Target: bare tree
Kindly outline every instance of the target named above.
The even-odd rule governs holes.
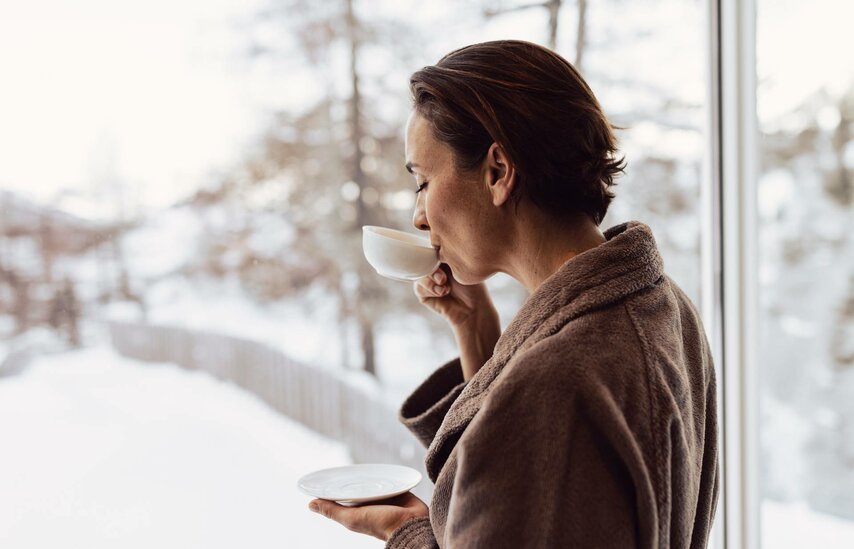
[[[483,11],[484,17],[489,18],[530,9],[545,9],[549,12],[547,45],[553,50],[557,50],[557,43],[560,11],[563,5],[563,0],[546,0],[542,2],[527,3],[509,7],[499,8],[487,6]],[[576,47],[574,64],[577,69],[581,70],[585,45],[587,9],[587,0],[577,0],[578,14],[576,32]]]
[[[408,178],[402,166],[403,150],[400,128],[402,120],[384,121],[376,106],[387,101],[382,75],[371,74],[367,61],[375,51],[390,52],[403,71],[411,70],[413,32],[404,21],[384,20],[381,14],[373,11],[369,19],[360,15],[358,0],[319,3],[306,0],[272,0],[261,14],[259,23],[276,32],[259,33],[251,52],[260,61],[289,66],[291,71],[308,72],[327,89],[312,105],[277,113],[258,154],[246,160],[242,175],[228,183],[236,194],[246,184],[257,186],[284,176],[290,182],[287,198],[274,207],[302,236],[290,246],[301,249],[299,262],[245,260],[246,271],[276,268],[282,271],[277,279],[294,281],[294,273],[310,271],[304,285],[290,284],[294,292],[319,284],[338,297],[340,326],[339,335],[346,350],[351,328],[358,330],[362,369],[376,374],[376,322],[412,296],[410,288],[381,281],[361,255],[361,226],[374,224],[391,225],[407,221],[408,215],[390,205],[390,198],[400,192],[401,182]],[[394,90],[395,101],[405,102],[405,92]],[[345,350],[341,360],[345,365],[351,362]],[[296,45],[280,37],[296,37]]]
[[[846,165],[846,153],[848,146],[852,139],[851,127],[854,122],[854,92],[840,98],[836,106],[840,115],[840,119],[832,135],[831,144],[835,159],[835,173],[830,177],[826,186],[829,195],[843,206],[850,206],[854,200],[854,183]]]
[[[587,0],[578,0],[578,13],[576,33],[576,46],[575,67],[581,72],[583,65],[583,57],[585,50],[586,43],[587,5]]]

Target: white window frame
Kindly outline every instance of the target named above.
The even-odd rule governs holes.
[[[717,363],[721,475],[721,490],[712,537],[716,549],[758,549],[760,545],[759,488],[758,463],[759,449],[758,426],[759,396],[757,348],[758,342],[757,230],[758,130],[756,105],[756,0],[709,0],[708,5],[708,144],[702,193],[704,218],[702,222],[702,310]]]

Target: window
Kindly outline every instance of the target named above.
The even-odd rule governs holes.
[[[456,1],[290,0],[136,3],[47,0],[0,6],[0,63],[4,75],[0,122],[0,440],[19,442],[0,454],[0,475],[13,475],[19,496],[0,503],[0,538],[52,530],[31,517],[49,516],[39,502],[56,500],[57,521],[82,518],[76,503],[98,495],[96,489],[65,493],[18,471],[60,450],[33,445],[29,430],[58,428],[49,415],[31,412],[66,404],[69,431],[91,436],[89,445],[75,445],[57,478],[73,479],[121,445],[122,425],[100,422],[96,409],[133,403],[137,385],[176,394],[170,414],[182,414],[180,388],[238,404],[238,396],[179,369],[145,369],[127,358],[176,363],[227,380],[286,416],[331,438],[313,447],[309,436],[299,439],[313,459],[421,462],[421,448],[396,424],[395,408],[406,393],[456,350],[445,323],[416,304],[409,286],[377,278],[360,251],[361,224],[382,224],[410,230],[414,188],[403,166],[402,126],[409,110],[408,75],[456,47],[482,40],[513,38],[549,44],[580,68],[612,121],[629,164],[602,228],[635,218],[650,225],[664,256],[665,269],[701,309],[719,369],[722,487],[712,545],[721,549],[854,548],[854,55],[854,4],[845,0],[690,0]],[[505,327],[526,296],[521,287],[505,276],[489,281]],[[134,501],[105,510],[94,498],[84,511],[131,531],[140,523]],[[135,470],[141,452],[127,452],[114,471]],[[219,409],[188,397],[189,416]],[[90,386],[113,388],[102,400],[88,400]],[[10,417],[32,417],[31,424],[2,421]],[[145,413],[111,414],[110,421]],[[286,445],[264,448],[284,456]],[[301,435],[294,424],[286,437]]]
[[[802,547],[847,547],[854,544],[854,334],[854,135],[854,43],[848,24],[854,16],[854,7],[848,2],[817,1],[806,4],[792,1],[758,0],[756,34],[758,141],[758,171],[757,198],[758,274],[759,463],[761,538],[763,548]]]

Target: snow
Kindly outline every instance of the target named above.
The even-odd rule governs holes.
[[[145,227],[130,232],[122,242],[123,250],[126,256],[128,270],[136,276],[150,279],[171,274],[185,265],[190,257],[197,252],[196,240],[203,229],[197,215],[186,208],[169,208],[146,220]]]
[[[329,338],[329,327],[334,325],[334,303],[316,302],[310,316],[298,302],[280,302],[264,307],[252,302],[240,288],[238,281],[232,279],[221,282],[213,281],[209,283],[177,277],[165,280],[152,287],[147,294],[149,310],[148,320],[153,324],[176,326],[197,330],[221,333],[269,343],[280,349],[287,350],[290,357],[302,362],[326,366],[338,364],[341,351],[335,337]]]
[[[854,522],[812,511],[802,503],[785,504],[765,499],[761,505],[762,540],[761,544],[764,549],[796,549],[811,547],[825,549],[849,549],[854,547]]]
[[[346,449],[279,415],[250,394],[198,372],[188,372],[170,364],[142,364],[122,357],[103,347],[37,358],[28,370],[15,377],[0,379],[0,487],[0,546],[21,549],[53,547],[122,548],[274,548],[381,547],[381,541],[351,532],[307,510],[308,497],[296,490],[296,480],[308,471],[350,463]]]
[[[346,449],[313,433],[272,411],[250,394],[199,372],[189,372],[169,364],[144,364],[118,356],[109,348],[101,347],[39,357],[23,374],[0,380],[0,435],[5,447],[0,456],[0,546],[21,549],[66,546],[93,549],[118,547],[128,548],[339,547],[382,547],[382,542],[350,531],[305,509],[308,498],[295,489],[296,479],[310,470],[349,463]],[[812,511],[801,503],[782,503],[766,500],[762,504],[762,547],[778,549],[813,547],[832,549],[854,547],[854,523]]]

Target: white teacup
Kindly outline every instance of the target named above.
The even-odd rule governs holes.
[[[405,232],[383,227],[371,226],[363,226],[363,249],[366,259],[380,275],[396,280],[413,281],[431,274],[439,265],[438,253],[427,238]]]

